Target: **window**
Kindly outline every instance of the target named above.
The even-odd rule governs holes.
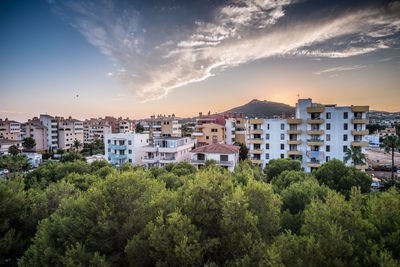
[[[269,131],[270,127],[270,124],[267,124],[267,128]]]
[[[280,144],[280,149],[283,150],[284,150],[284,144]]]
[[[343,134],[343,141],[347,141],[348,139],[348,137],[346,133],[344,136]]]
[[[209,136],[206,136],[206,140],[209,140]]]
[[[343,146],[343,152],[346,152],[347,150],[347,146]]]
[[[326,134],[326,141],[330,141],[331,139],[331,135],[330,134]]]
[[[284,154],[280,154],[280,158],[284,159],[282,158],[284,158]]]
[[[331,130],[331,125],[332,124],[328,123],[326,125],[326,130]]]
[[[330,145],[327,145],[326,148],[326,152],[330,152]]]
[[[218,129],[214,128],[213,129],[212,127],[211,132],[218,132]]]
[[[284,134],[281,134],[280,137],[281,140],[284,140],[285,136]]]
[[[328,112],[326,114],[326,119],[331,119],[331,114],[332,113]]]
[[[270,138],[270,134],[267,133],[266,136],[266,140],[269,140]]]
[[[347,119],[348,119],[348,112],[344,112],[344,117],[342,118]]]
[[[270,143],[266,143],[265,147],[268,151],[270,149],[269,144]]]
[[[344,130],[348,130],[348,124],[346,123],[344,123]]]
[[[283,130],[286,128],[283,126],[286,126],[282,123],[280,126],[282,131]]]
[[[111,152],[111,150],[112,149],[108,148],[108,152]]]
[[[132,145],[132,141],[130,139],[128,142],[128,145]]]
[[[266,153],[265,156],[265,157],[268,161],[269,157],[269,153]]]
[[[132,163],[132,159],[129,159],[129,163]]]
[[[128,153],[131,154],[132,154],[132,150],[129,150]]]
[[[330,156],[326,156],[326,162],[330,160]]]
[[[228,155],[220,155],[220,161],[228,161]]]

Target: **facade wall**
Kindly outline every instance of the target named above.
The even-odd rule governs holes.
[[[47,128],[47,140],[48,144],[47,145],[48,149],[53,150],[58,148],[58,124],[56,120],[51,116],[42,114],[41,116],[40,114],[40,121],[43,123],[41,124]]]
[[[225,167],[230,171],[233,172],[236,165],[238,164],[239,160],[239,154],[237,153],[203,153],[201,152],[197,153],[193,153],[192,151],[191,156],[191,163],[196,166],[198,167],[204,165],[205,161],[210,160],[215,160],[217,164],[217,165]],[[221,156],[227,156],[228,160],[226,161],[221,158]],[[199,154],[204,156],[199,157]]]
[[[225,143],[225,126],[213,123],[205,123],[207,124],[197,125],[196,126],[195,132],[191,136],[197,139],[197,143],[199,146],[202,145],[217,143]]]

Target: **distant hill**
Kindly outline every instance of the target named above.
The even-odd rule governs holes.
[[[286,104],[264,100],[264,101],[254,99],[247,104],[237,107],[236,107],[221,113],[221,114],[226,113],[238,113],[236,114],[243,113],[243,117],[255,118],[253,117],[264,118],[269,118],[275,116],[279,116],[285,114],[287,117],[295,114],[295,108],[290,106]]]

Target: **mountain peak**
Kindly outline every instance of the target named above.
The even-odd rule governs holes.
[[[286,104],[275,102],[264,100],[252,99],[249,103],[229,110],[222,113],[243,113],[244,116],[250,117],[254,117],[265,118],[282,115],[291,116],[295,113],[295,108],[290,106]]]

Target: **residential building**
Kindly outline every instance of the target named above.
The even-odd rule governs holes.
[[[248,138],[249,134],[248,129],[248,122],[246,118],[243,118],[243,114],[241,112],[238,117],[235,112],[232,117],[232,114],[226,114],[223,116],[227,119],[225,119],[226,138],[225,142],[226,144],[230,144],[241,143],[247,146],[248,144]]]
[[[380,147],[380,136],[377,134],[373,134],[371,135],[367,135],[365,136],[365,140],[368,142],[369,146],[369,147],[378,148]]]
[[[129,133],[121,133],[105,134],[105,157],[107,161],[114,165],[118,166],[126,162],[134,164],[142,165],[142,158],[144,154],[142,147],[149,145],[149,134],[139,134],[131,132]]]
[[[379,137],[384,138],[387,136],[397,135],[396,134],[396,128],[394,127],[388,127],[383,130],[377,130],[375,134],[379,135]]]
[[[200,111],[199,117],[196,121],[195,129],[191,136],[197,140],[197,146],[201,146],[209,144],[224,144],[226,139],[226,120],[224,116],[217,114],[210,115],[210,111],[205,117]]]
[[[17,146],[20,151],[22,151],[22,140],[18,140],[4,139],[0,139],[0,156],[7,154],[8,154],[8,150],[10,146],[14,145]]]
[[[35,144],[36,144],[32,151],[34,152],[43,153],[47,151],[48,151],[48,128],[42,124],[38,117],[34,117],[34,118],[25,123],[24,122],[21,126],[21,139],[23,139],[27,137],[31,137],[35,140]]]
[[[118,120],[119,126],[119,133],[134,132],[135,130],[135,121],[128,118],[124,119],[123,120],[121,116]]]
[[[65,150],[70,151],[74,149],[74,144],[75,140],[78,140],[80,144],[84,144],[83,126],[83,122],[72,118],[70,116],[67,120],[62,117],[56,117],[56,119],[58,123],[58,148],[64,149]]]
[[[119,125],[120,127],[118,119],[115,118],[111,116],[106,116],[104,119],[104,121],[108,122],[106,123],[111,126],[111,133],[119,133]]]
[[[142,161],[144,165],[149,168],[156,166],[161,167],[169,163],[175,163],[179,162],[184,161],[190,162],[190,152],[195,145],[195,140],[188,137],[174,137],[158,137],[154,139],[152,144],[148,146],[142,147],[142,149],[144,152],[144,156],[142,157]]]
[[[106,134],[110,134],[112,130],[112,126],[108,125],[109,124],[105,121],[101,119],[92,119],[94,118],[87,120],[84,121],[83,126],[84,140],[84,144],[90,144],[94,142],[96,140],[100,140],[104,143],[104,137]]]
[[[170,137],[168,136],[177,137],[181,137],[181,125],[178,121],[174,114],[166,116],[164,115],[156,115],[158,116],[153,115],[148,119],[141,121],[141,124],[144,128],[144,132],[149,134],[151,140],[155,139],[159,137]]]
[[[43,123],[41,124],[47,128],[47,145],[48,149],[52,151],[58,149],[58,124],[57,120],[53,117],[49,115],[45,114],[41,114],[39,119]]]
[[[296,117],[287,119],[250,119],[250,139],[249,137],[250,149],[249,153],[252,161],[264,167],[272,159],[289,157],[301,161],[303,166],[307,172],[310,172],[329,160],[335,158],[343,161],[346,150],[351,146],[360,146],[362,149],[362,153],[365,153],[365,147],[369,145],[365,137],[369,133],[366,129],[368,106],[355,106],[339,107],[335,105],[325,105],[313,103],[311,99],[300,99],[296,105]],[[359,169],[365,170],[368,166],[367,165],[355,166]],[[349,165],[350,161],[345,164]]]
[[[5,118],[5,120],[0,119],[0,139],[3,139],[16,140],[20,139],[20,123],[12,120],[8,120],[8,118]]]
[[[229,171],[233,172],[235,167],[239,162],[239,151],[241,147],[227,144],[209,144],[211,145],[206,145],[198,147],[190,152],[191,156],[191,163],[198,168],[204,165],[207,160],[214,160],[218,166],[221,166],[228,169]]]

